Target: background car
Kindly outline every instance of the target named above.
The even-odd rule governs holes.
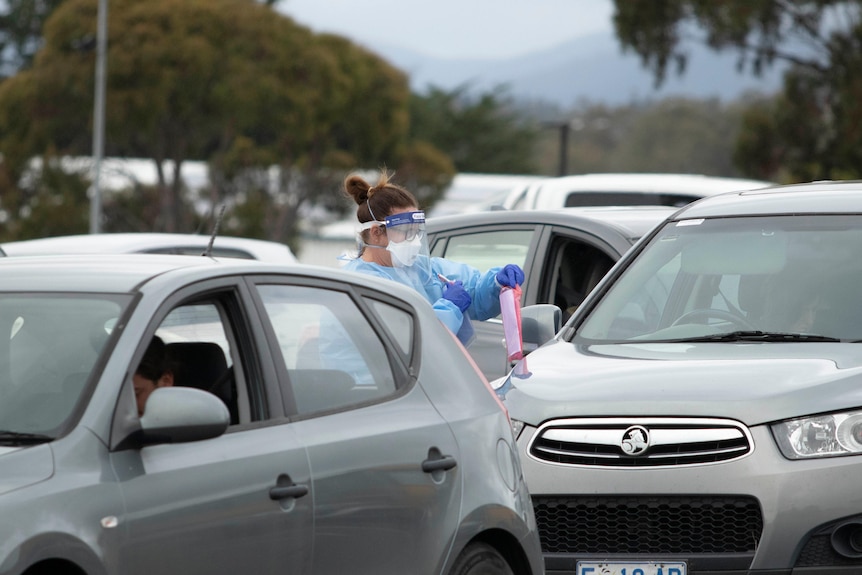
[[[418,294],[389,282],[329,269],[232,259],[124,254],[103,256],[0,257],[0,409],[0,514],[0,562],[4,574],[66,573],[70,574],[403,573],[540,575],[542,567],[535,522],[516,453],[511,425],[497,398],[462,349]],[[140,418],[131,379],[154,335],[164,341],[173,361],[173,385],[154,389]],[[312,347],[315,337],[340,341],[340,349],[353,351],[352,373],[330,363],[326,347]]]
[[[522,307],[537,304],[553,304],[559,307],[566,319],[622,254],[626,252],[636,240],[675,210],[667,207],[615,207],[611,208],[576,208],[560,210],[476,212],[468,214],[435,217],[426,220],[431,254],[471,265],[482,271],[511,263],[519,265],[525,270],[525,281],[522,287]],[[504,376],[510,367],[503,338],[503,327],[500,317],[482,322],[475,321],[476,340],[467,349],[489,381]]]
[[[519,363],[498,390],[519,432],[518,444],[541,535],[548,573],[588,573],[765,574],[788,573],[833,574],[862,572],[862,512],[857,479],[862,471],[862,314],[859,291],[862,277],[862,182],[823,182],[727,194],[698,201],[679,210],[621,259],[556,336]]]
[[[112,233],[59,236],[2,243],[0,248],[7,256],[57,254],[120,253],[136,253],[202,255],[209,247],[211,235],[156,233]],[[294,264],[297,260],[289,247],[281,243],[255,239],[226,236],[217,236],[213,241],[211,252],[214,257],[231,257]]]
[[[774,184],[766,181],[688,174],[626,173],[601,173],[565,176],[547,179],[513,188],[501,204],[503,209],[553,209],[566,207],[624,205],[661,205],[679,207],[703,197],[725,192],[766,187]]]

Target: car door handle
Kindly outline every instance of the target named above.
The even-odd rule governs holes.
[[[447,471],[456,467],[457,463],[454,457],[446,455],[441,457],[425,459],[422,463],[422,468],[423,472],[430,473],[436,471]]]
[[[269,492],[270,499],[274,500],[278,500],[290,498],[296,498],[304,496],[308,493],[308,487],[305,485],[292,484],[294,485],[272,487]]]

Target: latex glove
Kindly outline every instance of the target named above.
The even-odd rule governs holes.
[[[463,287],[462,281],[458,280],[444,284],[442,297],[450,301],[456,305],[463,314],[471,304],[472,300],[471,296]]]
[[[525,278],[524,272],[518,265],[512,264],[506,264],[496,275],[496,281],[502,286],[514,288],[517,285],[521,285]]]

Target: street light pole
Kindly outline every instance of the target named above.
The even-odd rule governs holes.
[[[101,167],[104,151],[104,131],[106,68],[107,29],[107,0],[99,0],[97,22],[96,56],[95,89],[93,130],[93,145],[94,171],[90,202],[90,234],[100,233],[101,207]]]
[[[558,175],[563,176],[567,175],[568,171],[567,161],[568,157],[569,139],[569,133],[571,129],[570,121],[553,121],[543,122],[544,126],[558,130],[559,136],[559,152]]]

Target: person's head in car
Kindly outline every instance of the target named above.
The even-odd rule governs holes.
[[[169,387],[173,385],[174,379],[172,364],[165,344],[157,335],[153,337],[133,377],[134,391],[139,415],[143,415],[147,401],[151,393],[160,387]]]

